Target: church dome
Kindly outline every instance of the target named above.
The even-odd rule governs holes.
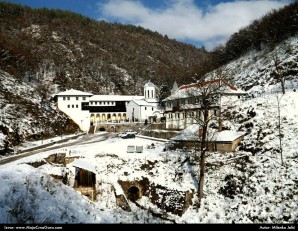
[[[148,81],[145,85],[144,87],[155,87],[155,85],[150,81]]]

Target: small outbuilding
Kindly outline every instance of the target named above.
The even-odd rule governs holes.
[[[96,170],[94,165],[80,159],[76,159],[73,163],[73,167],[75,167],[75,176],[74,189],[79,192],[83,195],[87,196],[90,200],[95,200],[96,198],[96,186],[95,188],[96,182]]]
[[[245,133],[243,132],[227,130],[221,131],[215,131],[210,129],[209,131],[207,145],[209,151],[216,151],[224,153],[225,152],[234,152],[243,138],[244,138]],[[176,136],[170,139],[174,141],[174,145],[178,148],[188,147],[195,147],[200,148],[200,138],[201,140],[200,133],[201,135],[200,129],[198,125],[192,125],[182,131]]]

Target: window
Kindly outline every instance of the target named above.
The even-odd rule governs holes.
[[[103,102],[103,104],[104,106],[106,102]]]
[[[67,97],[67,100],[70,100],[70,97]]]
[[[93,105],[93,102],[90,102],[90,105]]]
[[[103,102],[99,102],[99,105],[103,104],[101,103]]]
[[[145,107],[145,110],[147,110],[147,107]]]
[[[152,108],[152,112],[154,110],[153,106]]]
[[[76,108],[78,108],[78,105],[76,105]]]
[[[70,105],[67,105],[68,108],[70,108]]]
[[[95,102],[95,105],[97,105],[97,102]]]
[[[86,97],[81,98],[84,100],[86,100]]]
[[[217,110],[214,110],[214,116],[217,116]]]
[[[238,95],[238,99],[240,99],[240,95]]]
[[[179,120],[180,116],[180,113],[177,113],[177,117]]]
[[[64,102],[66,98],[67,97],[63,97]]]
[[[107,105],[111,104],[109,103],[111,102],[107,102]]]
[[[72,108],[74,108],[74,105],[72,105]]]
[[[76,97],[76,100],[79,100],[79,97]]]

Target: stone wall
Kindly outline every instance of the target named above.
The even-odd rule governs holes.
[[[159,130],[160,131],[156,130],[146,130],[141,132],[142,135],[156,138],[169,139],[173,137],[178,135],[179,131],[175,131]]]
[[[159,208],[167,212],[177,215],[181,216],[188,208],[192,202],[193,195],[193,191],[190,190],[186,191],[181,191],[173,189],[168,188],[160,185],[155,185],[154,183],[150,183],[147,178],[143,178],[140,180],[129,181],[125,181],[119,180],[118,182],[122,188],[124,193],[128,199],[135,202],[143,196],[149,197],[149,200]],[[121,207],[123,201],[121,197],[119,197]],[[117,198],[116,201],[117,204]]]
[[[228,152],[234,152],[243,138],[243,136],[238,138],[232,142],[209,142],[208,145],[208,151],[215,151],[223,153]],[[200,147],[200,142],[198,141],[176,141],[173,146],[174,150],[176,148],[182,149],[185,148],[190,149],[195,147],[195,148],[199,149]]]
[[[131,130],[135,131],[139,133],[144,126],[144,124],[142,123],[116,123],[112,124],[100,124],[96,125],[96,132],[102,131],[113,132],[124,132],[127,130]]]

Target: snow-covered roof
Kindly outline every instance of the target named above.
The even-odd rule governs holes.
[[[175,93],[168,97],[163,100],[163,101],[167,101],[177,99],[179,99],[191,97],[196,97],[201,95],[201,93],[199,89],[211,84],[215,85],[218,84],[218,87],[221,94],[223,94],[228,95],[233,94],[237,95],[246,94],[246,92],[231,85],[222,80],[216,79],[217,80],[213,80],[199,83],[194,83],[187,85],[182,85]]]
[[[240,137],[244,135],[246,133],[242,132],[233,131],[227,130],[223,130],[225,131],[217,132],[219,131],[211,132],[209,135],[209,139],[210,141],[223,142],[231,142]],[[198,133],[199,135],[199,125],[195,124],[194,124],[181,131],[181,133],[171,139],[171,140],[180,141],[197,141],[199,138]]]
[[[131,101],[135,99],[142,99],[145,97],[143,96],[126,95],[93,95],[93,96],[89,98],[89,101]]]
[[[146,87],[155,87],[155,85],[150,81],[149,81],[143,86]]]
[[[62,92],[59,93],[55,95],[57,96],[90,96],[94,94],[86,92],[85,92],[73,89],[72,89]]]
[[[242,136],[246,133],[244,132],[233,131],[227,130],[223,130],[225,131],[217,132],[214,134],[214,140],[218,142],[229,142],[233,141]]]
[[[154,102],[149,102],[143,99],[136,99],[132,100],[134,103],[140,106],[156,106],[157,102],[158,101]]]
[[[92,163],[86,162],[80,159],[75,159],[73,163],[71,164],[75,167],[78,167],[89,171],[95,173],[96,173],[96,171],[95,167]]]

